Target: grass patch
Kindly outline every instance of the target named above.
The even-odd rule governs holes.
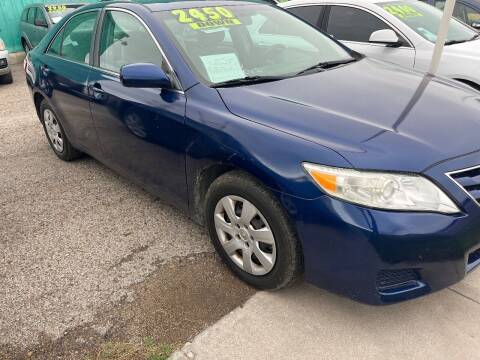
[[[154,340],[150,338],[147,338],[140,344],[124,342],[108,342],[103,344],[98,352],[95,356],[86,358],[85,360],[165,360],[174,352],[174,346],[167,344],[159,344]]]

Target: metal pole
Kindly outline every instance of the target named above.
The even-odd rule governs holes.
[[[435,46],[430,67],[428,72],[433,75],[437,72],[441,58],[444,46],[448,31],[448,27],[452,16],[456,0],[446,0],[442,18],[438,32]]]

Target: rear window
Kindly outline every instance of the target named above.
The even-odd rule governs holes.
[[[45,8],[50,18],[53,23],[57,23],[66,15],[72,12],[82,6],[82,4],[57,4],[53,5],[46,5]]]

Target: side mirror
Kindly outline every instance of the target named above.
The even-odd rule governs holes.
[[[400,46],[401,44],[400,40],[397,35],[393,30],[389,29],[384,29],[373,32],[370,37],[369,40],[370,43],[382,44],[390,46]]]
[[[48,28],[48,24],[47,24],[46,20],[42,19],[35,19],[34,24],[35,26],[44,27]]]
[[[146,63],[139,63],[137,64],[132,64],[123,66],[120,71],[120,80],[125,87],[140,88],[172,88],[172,82],[166,73],[157,65]]]
[[[471,25],[472,27],[478,30],[480,30],[480,22],[473,22]]]

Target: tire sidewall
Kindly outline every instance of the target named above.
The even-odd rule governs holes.
[[[215,181],[208,192],[206,200],[206,226],[215,248],[222,258],[233,272],[243,280],[256,287],[262,289],[274,289],[282,287],[288,282],[291,275],[292,269],[296,267],[297,256],[296,255],[296,238],[288,221],[287,215],[275,198],[270,194],[260,185],[249,179],[241,181],[232,177]],[[257,276],[247,273],[236,265],[226,253],[218,237],[214,220],[214,214],[217,203],[224,197],[230,195],[239,196],[250,202],[260,211],[267,221],[273,233],[276,245],[276,261],[272,270],[265,275]]]

